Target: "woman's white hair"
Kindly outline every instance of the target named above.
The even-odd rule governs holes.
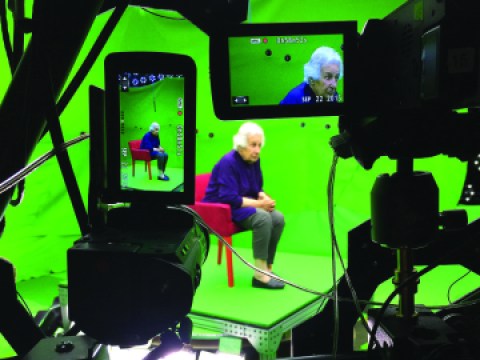
[[[329,64],[334,64],[338,65],[340,78],[344,77],[343,76],[343,62],[340,56],[333,48],[323,46],[316,49],[312,55],[310,59],[304,66],[304,82],[307,84],[310,78],[316,80],[320,79],[320,70],[324,65]]]
[[[149,131],[152,132],[152,131],[157,129],[160,130],[160,125],[158,123],[154,122],[150,125]]]
[[[241,125],[237,133],[233,137],[233,147],[236,151],[240,148],[246,148],[248,144],[248,135],[261,135],[262,139],[262,148],[265,143],[265,137],[263,129],[255,123],[251,122],[247,122]]]

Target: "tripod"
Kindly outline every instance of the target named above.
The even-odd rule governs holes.
[[[371,195],[372,231],[372,241],[383,247],[387,247],[396,251],[397,267],[395,271],[394,284],[398,286],[415,273],[413,257],[413,250],[425,247],[437,239],[439,220],[439,191],[432,174],[427,172],[414,172],[413,167],[413,159],[398,159],[397,164],[397,171],[393,175],[383,174],[378,177],[373,187]],[[411,283],[399,292],[399,316],[405,319],[415,317],[414,302],[414,295],[417,290],[417,282]]]
[[[383,174],[378,177],[372,190],[372,240],[381,246],[393,249],[396,254],[396,268],[393,280],[399,300],[397,309],[371,310],[369,314],[373,316],[376,322],[372,332],[376,335],[376,330],[380,325],[390,338],[392,347],[388,352],[388,359],[414,359],[429,358],[433,353],[436,359],[447,359],[467,353],[458,334],[439,317],[429,311],[416,312],[414,299],[419,280],[414,267],[414,251],[428,246],[438,239],[440,225],[438,188],[431,173],[425,172],[414,172],[413,167],[413,159],[398,159],[397,170],[393,175]]]

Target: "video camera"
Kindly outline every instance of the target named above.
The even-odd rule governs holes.
[[[340,136],[332,139],[332,146],[341,157],[354,156],[365,169],[370,169],[377,158],[385,154],[393,159],[427,157],[443,154],[465,160],[473,158],[478,152],[479,129],[477,115],[465,112],[459,113],[458,109],[477,108],[480,100],[479,40],[475,35],[476,19],[472,12],[473,2],[469,0],[457,1],[409,1],[381,20],[369,20],[366,24],[358,43],[356,60],[358,73],[355,102],[351,112],[340,119]]]
[[[332,22],[285,24],[248,24],[232,25],[222,32],[211,34],[212,89],[215,112],[220,119],[227,120],[250,118],[271,118],[340,115],[340,136],[332,137],[332,146],[338,155],[345,158],[353,156],[368,170],[379,156],[387,155],[393,158],[406,157],[425,157],[444,153],[464,160],[476,153],[475,141],[479,139],[475,118],[467,114],[459,115],[454,109],[478,107],[480,95],[479,41],[472,29],[477,27],[472,0],[455,1],[408,1],[383,19],[372,19],[367,22],[361,34],[357,34],[357,22]],[[305,79],[303,68],[316,48],[321,46],[333,47],[341,56],[343,64],[343,75],[337,82],[338,95],[334,100],[320,97],[315,102],[305,101],[301,104],[283,105],[279,104],[286,93]]]
[[[105,61],[105,90],[91,89],[91,127],[89,213],[92,231],[78,240],[68,253],[69,317],[86,333],[105,344],[130,345],[146,344],[155,335],[175,328],[191,309],[194,294],[200,283],[202,266],[208,254],[208,232],[197,223],[192,215],[173,208],[194,202],[196,106],[196,66],[189,56],[154,52],[109,53]],[[157,137],[168,161],[166,171],[170,176],[168,181],[159,178],[156,159],[151,156],[152,149],[142,148],[142,138]]]

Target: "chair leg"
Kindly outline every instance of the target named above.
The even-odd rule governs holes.
[[[234,286],[233,265],[233,259],[231,250],[229,248],[225,246],[226,259],[227,263],[227,272],[228,284],[229,288]],[[217,264],[221,264],[222,262],[222,257],[224,244],[220,239],[218,242],[217,260]],[[224,236],[224,238],[231,247],[232,245],[232,236]]]
[[[149,180],[152,180],[151,163],[149,160],[147,163],[149,178]]]
[[[132,175],[134,178],[135,174],[135,160],[132,159]]]
[[[233,288],[234,284],[233,263],[233,262],[231,250],[227,247],[225,246],[226,260],[227,264],[227,268],[228,286]],[[225,239],[231,247],[232,245],[232,238],[230,235],[229,237],[225,237]]]
[[[224,245],[222,241],[220,240],[218,240],[218,244],[217,259],[217,264],[221,264],[222,262],[223,247]]]

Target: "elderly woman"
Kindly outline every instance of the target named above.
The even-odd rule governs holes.
[[[337,83],[343,75],[343,62],[340,56],[333,48],[323,46],[316,49],[309,60],[304,66],[304,81],[289,92],[279,104],[301,104],[310,103],[339,102],[339,96],[337,92]]]
[[[160,138],[159,134],[160,130],[160,126],[157,122],[153,122],[150,127],[148,132],[143,136],[140,146],[141,149],[145,149],[150,151],[150,155],[152,159],[157,159],[157,165],[159,173],[158,178],[159,180],[168,181],[169,177],[165,173],[165,171],[168,159],[168,153],[165,152],[164,148],[160,146]]]
[[[260,153],[265,141],[264,133],[261,127],[254,123],[248,121],[240,127],[237,134],[233,136],[234,149],[224,155],[214,167],[203,202],[217,202],[229,204],[232,210],[232,220],[243,228],[252,230],[253,238],[253,252],[255,267],[271,274],[277,247],[285,225],[283,214],[275,209],[276,205],[275,201],[266,194],[263,189],[263,177],[260,162]],[[252,282],[253,287],[272,289],[284,289],[284,283],[256,270]]]

